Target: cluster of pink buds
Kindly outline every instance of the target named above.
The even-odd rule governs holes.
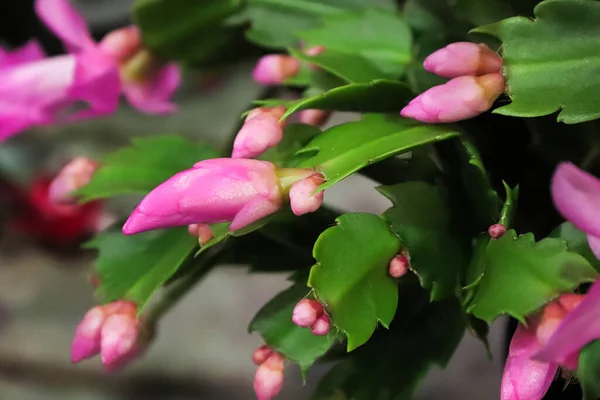
[[[75,335],[72,346],[72,362],[76,363],[100,353],[103,365],[107,371],[112,371],[123,366],[143,352],[147,346],[150,338],[145,336],[149,333],[142,329],[142,325],[137,315],[138,309],[134,303],[125,300],[121,300],[102,306],[97,306],[88,311],[78,326]]]
[[[410,264],[408,257],[404,254],[399,254],[393,258],[390,262],[388,271],[391,277],[396,278],[400,278],[406,274],[409,270]]]
[[[492,50],[484,44],[478,44],[467,42],[457,42],[449,45],[431,54],[424,62],[425,70],[446,78],[454,78],[445,84],[433,87],[412,100],[401,112],[402,116],[415,119],[427,123],[450,123],[474,117],[490,109],[495,101],[503,92],[505,88],[505,81],[501,72],[502,58]]]
[[[324,336],[328,334],[330,330],[330,319],[323,307],[318,301],[310,299],[304,299],[297,303],[293,311],[292,320],[297,326],[305,328],[310,327],[313,334],[319,336]]]
[[[209,225],[205,224],[191,224],[188,226],[188,230],[191,236],[198,237],[199,244],[202,246],[209,242],[213,238],[213,234],[211,229]]]
[[[264,344],[255,351],[252,358],[254,363],[258,368],[255,375],[254,384],[254,390],[258,400],[270,400],[279,394],[282,388],[284,380],[284,366],[285,358],[280,354],[271,349]]]

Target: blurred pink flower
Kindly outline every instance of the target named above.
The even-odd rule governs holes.
[[[260,58],[253,72],[253,77],[256,82],[265,85],[276,85],[284,83],[288,79],[294,77],[300,70],[300,61],[295,58],[288,55],[276,54],[270,54]]]
[[[95,161],[82,157],[77,157],[64,166],[56,177],[52,181],[49,188],[49,197],[50,201],[56,204],[68,205],[76,203],[76,199],[73,195],[73,192],[87,185],[91,180],[94,173],[99,166]]]

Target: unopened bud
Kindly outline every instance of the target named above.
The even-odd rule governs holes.
[[[284,377],[284,358],[281,354],[274,352],[266,361],[259,366],[256,372],[254,380],[254,390],[258,400],[270,400],[277,396],[283,387]]]
[[[539,324],[536,331],[536,336],[539,342],[542,346],[546,344],[552,335],[558,327],[568,312],[560,303],[559,301],[553,301],[545,306],[542,312]]]
[[[71,349],[71,359],[73,363],[77,363],[85,359],[92,357],[100,352],[100,347],[101,329],[108,316],[104,311],[102,306],[97,306],[88,311],[85,315],[83,319],[77,327]]]
[[[502,58],[485,44],[477,44],[469,42],[457,42],[449,45],[433,53],[424,60],[424,68],[428,71],[437,75],[448,78],[453,78],[468,75],[476,76],[500,72],[502,64]]]
[[[253,72],[253,79],[257,82],[264,85],[275,85],[283,83],[286,80],[296,75],[300,69],[300,62],[291,56],[278,54],[270,54],[272,55],[263,56],[257,64]]]
[[[188,226],[188,231],[193,237],[198,237],[200,246],[203,246],[213,238],[213,234],[211,229],[209,225],[205,224],[192,224]]]
[[[311,328],[311,332],[315,335],[320,336],[324,336],[328,334],[330,330],[330,319],[328,315],[324,314],[318,318],[312,326]]]
[[[491,225],[488,229],[488,232],[489,236],[493,239],[498,239],[500,238],[506,233],[507,229],[503,224],[493,224],[495,225]]]
[[[332,113],[327,111],[316,109],[307,109],[299,112],[299,121],[302,123],[315,126],[322,126],[327,121],[331,114]]]
[[[586,295],[580,294],[574,294],[570,293],[568,294],[564,294],[559,297],[558,301],[563,308],[568,312],[573,311],[584,299]]]
[[[233,147],[232,158],[252,158],[261,154],[269,148],[277,145],[283,139],[285,122],[279,122],[286,110],[283,106],[269,108],[258,108],[251,111],[248,115],[244,124],[236,136]]]
[[[393,258],[390,262],[389,267],[389,274],[394,278],[399,278],[403,276],[408,272],[409,266],[409,261],[407,257],[403,254],[399,254]]]
[[[324,312],[323,307],[318,301],[310,299],[304,299],[297,303],[293,311],[292,320],[297,326],[304,327],[309,327],[313,325],[317,320]]]
[[[258,366],[262,365],[271,355],[275,352],[266,345],[263,345],[254,351],[252,358],[254,364]]]
[[[98,167],[97,163],[87,158],[79,157],[74,159],[61,169],[59,173],[51,183],[48,190],[48,195],[50,200],[53,204],[64,205],[71,205],[77,200],[73,197],[72,193],[88,184],[91,180],[94,173]]]
[[[142,48],[142,40],[140,31],[137,26],[129,26],[110,32],[104,37],[99,44],[99,48],[103,51],[104,54],[108,54],[116,60],[118,64],[122,64],[133,56],[136,52]]]
[[[314,194],[314,193],[324,181],[323,175],[316,173],[304,179],[302,179],[293,184],[289,192],[290,204],[293,213],[298,216],[315,211],[321,206],[324,196],[324,191],[320,191]]]
[[[107,370],[113,370],[121,366],[132,358],[138,351],[137,344],[140,331],[140,325],[136,315],[137,311],[135,308],[132,313],[121,313],[110,316],[106,321],[102,328],[101,337],[101,354],[102,362]]]

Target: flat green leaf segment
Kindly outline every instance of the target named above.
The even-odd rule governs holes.
[[[95,266],[100,284],[97,291],[104,301],[108,302],[123,298],[134,301],[138,304],[140,313],[152,294],[156,291],[167,281],[192,254],[193,250],[197,247],[197,239],[190,236],[185,227],[154,231],[131,236],[124,236],[118,227],[101,233],[91,241],[87,243],[84,247],[97,249],[99,253]]]
[[[385,212],[384,216],[401,239],[403,247],[407,252],[410,259],[411,270],[419,277],[422,286],[431,291],[431,300],[437,300],[456,295],[459,287],[459,279],[464,273],[466,263],[465,256],[457,238],[456,230],[452,228],[450,218],[452,213],[446,196],[441,188],[424,182],[408,182],[391,186],[378,187],[378,191],[391,200],[394,206]]]
[[[376,399],[397,400],[407,400],[412,399],[416,388],[430,369],[434,366],[445,367],[450,360],[464,333],[465,327],[465,317],[459,303],[454,299],[430,303],[428,293],[424,290],[419,290],[401,284],[399,288],[400,297],[397,314],[388,331],[380,329],[367,344],[350,354],[348,358],[338,363],[320,382],[311,400],[331,400],[335,399],[370,400]]]
[[[453,138],[459,135],[457,131],[443,126],[423,125],[407,119],[375,114],[367,114],[361,121],[351,122],[335,126],[325,131],[318,136],[298,153],[308,157],[298,166],[308,168],[315,168],[324,174],[326,181],[320,188],[324,189],[331,186],[364,167],[387,158],[406,152],[423,145]]]
[[[587,237],[586,233],[578,229],[570,222],[564,222],[555,229],[549,236],[564,240],[567,244],[568,250],[579,254],[586,258],[595,269],[600,272],[600,261],[593,253],[588,243]]]
[[[309,46],[323,45],[326,49],[323,55],[315,57],[315,62],[334,74],[336,69],[334,66],[329,67],[330,63],[334,63],[337,68],[342,67],[335,59],[338,55],[352,57],[349,61],[354,60],[359,56],[362,60],[354,61],[372,70],[369,74],[375,74],[378,70],[380,74],[369,79],[365,75],[364,79],[369,80],[377,77],[396,78],[400,76],[404,70],[405,65],[411,61],[412,34],[410,28],[405,20],[400,14],[368,7],[364,12],[347,13],[326,18],[322,27],[301,32],[297,35]],[[333,56],[327,56],[327,52],[332,52]]]
[[[367,2],[360,0],[248,0],[246,16],[252,26],[247,33],[248,39],[262,46],[282,49],[287,47],[296,46],[299,40],[297,32],[319,26],[323,19],[342,14],[352,10],[359,11],[369,8],[376,8],[392,12],[397,8],[394,0],[371,0]]]
[[[581,255],[568,251],[566,243],[562,240],[548,237],[536,243],[531,233],[517,237],[515,230],[509,230],[499,239],[490,241],[485,250],[483,275],[473,299],[467,311],[489,323],[502,314],[507,313],[525,324],[525,316],[535,311],[564,292],[571,291],[581,283],[594,281],[598,274],[586,259]]]
[[[249,332],[259,332],[265,342],[268,346],[284,355],[288,360],[298,363],[303,374],[309,369],[316,360],[327,352],[335,342],[335,329],[325,336],[319,336],[313,335],[310,329],[299,327],[292,322],[292,315],[295,305],[308,294],[309,290],[304,283],[297,283],[273,298],[259,311],[250,324]]]
[[[600,86],[600,58],[597,51],[600,46],[600,2],[584,0],[547,0],[540,3],[535,9],[535,21],[524,17],[515,17],[476,29],[477,32],[486,33],[496,36],[503,42],[504,74],[507,78],[508,93],[512,99],[512,103],[493,111],[505,115],[524,117],[533,117],[551,114],[561,109],[557,120],[571,124],[592,120],[600,117],[600,98],[598,94]]]
[[[597,376],[600,376],[600,341],[594,341],[583,348],[579,355],[577,372],[575,374],[580,381],[583,393],[583,400],[597,400],[600,396],[600,381]]]
[[[317,264],[312,267],[308,282],[309,286],[313,288],[317,298],[326,306],[334,325],[348,336],[348,352],[366,343],[376,328],[379,321],[386,328],[393,319],[396,309],[398,292],[396,283],[388,274],[389,261],[400,251],[400,241],[390,228],[387,222],[377,215],[362,213],[351,213],[343,215],[336,219],[337,225],[324,231],[315,244],[313,251]]]
[[[95,172],[90,183],[77,192],[78,196],[84,201],[128,194],[146,194],[157,186],[176,173],[192,167],[195,162],[206,159],[218,157],[218,153],[206,145],[194,143],[183,137],[174,135],[161,135],[144,138],[134,138],[130,147],[121,148],[105,157],[100,168]]]

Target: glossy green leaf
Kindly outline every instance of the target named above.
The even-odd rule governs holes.
[[[332,127],[318,136],[298,153],[307,155],[307,159],[300,163],[299,167],[315,168],[324,174],[326,181],[320,188],[324,189],[331,186],[364,167],[395,155],[407,152],[422,145],[450,139],[460,135],[457,131],[443,126],[423,125],[404,118],[373,114],[368,114],[360,121],[350,122]]]
[[[301,124],[290,124],[286,126],[283,138],[279,144],[269,149],[259,156],[258,159],[269,161],[278,165],[286,167],[294,167],[299,161],[295,154],[321,132],[319,128],[311,125]]]
[[[517,236],[514,230],[509,230],[499,239],[489,241],[485,253],[485,269],[474,298],[468,308],[469,312],[488,323],[505,312],[525,324],[525,317],[556,297],[561,293],[571,291],[581,283],[594,281],[598,274],[586,259],[578,254],[568,251],[565,241],[553,238],[546,238],[536,243],[532,233]]]
[[[600,2],[584,0],[547,0],[540,3],[535,9],[535,20],[520,16],[507,19],[494,24],[478,28],[477,32],[486,33],[496,36],[503,42],[504,73],[507,78],[507,90],[513,102],[493,111],[505,115],[524,117],[533,117],[551,114],[560,110],[558,120],[567,123],[579,123],[600,117],[600,98],[597,94],[600,86],[600,61],[597,50],[600,45]]]
[[[371,0],[367,2],[360,0],[248,0],[246,14],[251,26],[246,36],[252,41],[262,46],[274,48],[284,48],[297,45],[299,39],[295,33],[321,25],[322,19],[341,14],[349,10],[361,10],[367,7],[379,8],[390,12],[396,9],[396,3],[392,0]]]
[[[575,374],[580,381],[583,393],[583,400],[597,400],[600,396],[600,381],[598,378],[600,375],[600,341],[597,340],[589,344],[582,349],[579,355],[578,362],[578,367]]]
[[[464,275],[467,262],[457,237],[457,233],[450,221],[452,211],[449,206],[448,200],[442,189],[433,185],[423,182],[408,182],[390,186],[379,187],[378,191],[391,200],[394,206],[385,212],[384,216],[401,239],[403,247],[407,252],[410,259],[411,270],[417,274],[423,287],[430,290],[432,300],[438,300],[456,295],[458,289],[460,277]]]
[[[331,51],[334,55],[338,53],[348,53],[360,55],[384,74],[378,78],[397,78],[403,73],[405,65],[409,63],[411,59],[412,33],[405,19],[400,14],[368,7],[364,12],[351,12],[326,18],[322,27],[301,32],[297,35],[309,46],[323,45],[326,49],[322,56]]]
[[[335,342],[336,337],[335,328],[326,336],[319,336],[313,335],[310,329],[299,327],[292,322],[292,315],[295,305],[309,294],[310,289],[306,287],[305,283],[299,282],[276,296],[261,308],[248,327],[250,332],[259,332],[265,342],[268,346],[284,355],[288,360],[298,363],[304,375],[316,360],[327,352]]]
[[[387,80],[376,80],[371,82],[344,85],[310,97],[297,100],[289,101],[275,99],[256,102],[262,105],[269,106],[284,105],[287,109],[284,119],[297,112],[306,109],[318,109],[332,111],[363,112],[397,112],[405,106],[412,98],[413,94],[406,84],[400,82]]]
[[[600,261],[593,253],[588,243],[587,237],[586,233],[578,229],[571,223],[567,221],[559,225],[549,236],[552,237],[561,239],[567,242],[567,246],[569,251],[577,253],[583,256],[596,270],[600,272]]]
[[[350,354],[348,358],[338,363],[320,382],[311,400],[365,400],[382,399],[407,400],[413,398],[415,390],[430,369],[435,366],[446,367],[465,332],[465,317],[459,303],[454,298],[429,304],[427,291],[414,289],[401,284],[399,289],[400,297],[397,314],[388,331],[379,329],[368,343]]]
[[[194,143],[183,137],[175,135],[160,135],[143,138],[134,138],[130,147],[121,148],[105,157],[100,168],[95,172],[91,181],[88,185],[80,189],[77,194],[84,201],[127,194],[146,194],[157,186],[176,173],[192,167],[194,163],[200,160],[217,157],[218,153],[204,144]]]
[[[379,321],[386,328],[392,320],[396,310],[398,292],[395,281],[388,274],[389,261],[400,251],[400,241],[383,219],[376,215],[361,213],[352,213],[343,215],[336,219],[337,225],[324,231],[315,244],[313,254],[318,263],[311,270],[308,285],[313,288],[317,297],[326,307],[335,326],[348,336],[348,352],[366,343],[376,328]]]
[[[85,245],[86,248],[97,249],[99,253],[96,261],[95,268],[100,284],[97,291],[105,302],[112,301],[123,298],[131,300],[138,304],[140,313],[152,294],[156,291],[193,255],[193,251],[197,246],[197,240],[190,236],[185,227],[154,231],[131,236],[124,236],[118,227],[101,233]]]

